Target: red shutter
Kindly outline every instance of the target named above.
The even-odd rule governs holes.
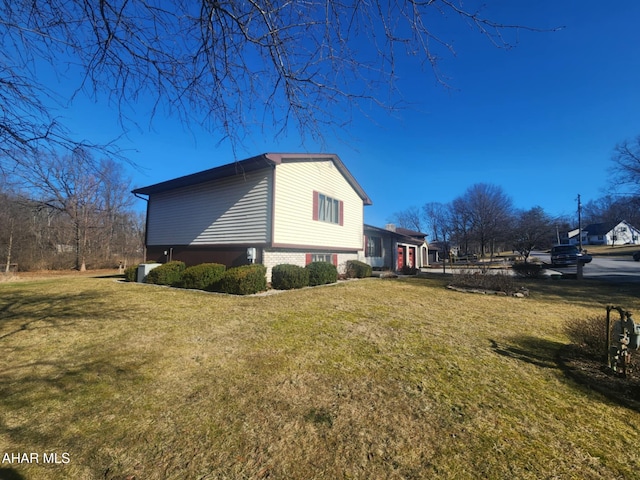
[[[314,221],[318,221],[318,212],[319,198],[319,194],[317,191],[313,191],[313,215],[312,217]]]
[[[364,255],[367,256],[367,237],[365,234],[363,237],[363,245]]]
[[[306,254],[305,265],[312,263],[312,254],[308,253]]]
[[[332,261],[333,265],[338,266],[338,255],[336,254],[332,254]]]
[[[343,217],[344,211],[344,203],[343,201],[339,201],[339,225],[342,226],[344,225],[344,221]]]

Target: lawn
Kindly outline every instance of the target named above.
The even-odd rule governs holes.
[[[31,462],[0,462],[0,479],[372,479],[415,478],[470,479],[595,479],[640,478],[640,414],[575,382],[557,365],[556,354],[569,341],[564,332],[565,322],[603,314],[608,303],[640,311],[638,287],[609,287],[596,283],[547,280],[529,283],[531,297],[522,299],[448,291],[442,275],[421,279],[367,279],[267,296],[239,297],[120,282],[113,278],[62,278],[0,283],[0,456],[27,454]]]

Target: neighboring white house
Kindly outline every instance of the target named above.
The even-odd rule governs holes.
[[[356,259],[363,248],[363,228],[364,206],[373,203],[336,154],[288,154],[269,153],[157,184],[132,190],[134,194],[147,199],[147,221],[146,236],[147,258],[155,261],[181,260],[190,265],[207,262],[223,263],[229,267],[256,262],[267,266],[267,279],[271,278],[271,268],[278,264],[288,263],[302,266],[316,260],[331,261],[342,271],[347,260]]]
[[[620,222],[602,223],[591,224],[583,228],[581,234],[583,245],[617,245],[640,244],[640,231],[625,221]],[[578,244],[580,240],[578,235],[580,230],[576,229],[569,232],[568,238],[570,244]]]
[[[428,248],[425,239],[427,234],[402,228],[397,228],[392,224],[388,224],[384,229],[364,224],[364,248],[360,260],[378,269],[401,271],[406,267],[417,268],[428,266]]]

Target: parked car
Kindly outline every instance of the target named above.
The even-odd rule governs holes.
[[[551,263],[553,267],[575,265],[579,262],[585,264],[591,262],[592,258],[586,251],[581,251],[576,245],[558,245],[551,248]]]
[[[638,251],[633,254],[633,259],[636,261],[640,261],[640,251]]]

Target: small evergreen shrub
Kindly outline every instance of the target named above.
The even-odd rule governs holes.
[[[336,266],[330,263],[322,261],[316,261],[308,264],[305,268],[308,272],[309,276],[309,285],[312,286],[327,284],[336,282],[338,275]]]
[[[146,283],[162,285],[175,285],[180,282],[182,273],[186,267],[185,263],[181,261],[171,261],[155,268],[148,273],[146,279]]]
[[[182,272],[181,279],[178,286],[184,288],[206,290],[212,290],[217,282],[221,279],[226,269],[225,265],[214,263],[205,263],[188,267]]]
[[[137,280],[137,275],[138,265],[134,265],[127,267],[124,271],[124,276],[126,281],[131,282],[136,282]]]
[[[348,278],[361,278],[370,277],[372,274],[372,267],[366,263],[356,260],[348,260],[347,263],[346,272]]]
[[[233,268],[226,270],[219,281],[215,286],[215,290],[220,292],[239,295],[244,295],[257,293],[266,290],[266,267],[261,264],[252,264]]]
[[[301,288],[305,287],[309,285],[309,272],[304,267],[288,264],[281,264],[273,267],[272,272],[272,277],[271,282],[272,288],[280,290],[285,290]]]

